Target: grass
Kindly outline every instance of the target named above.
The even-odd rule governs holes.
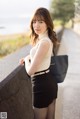
[[[53,22],[54,24],[54,28],[57,29],[57,28],[61,27],[61,25],[62,21],[60,20],[55,20]],[[64,27],[67,28],[71,28],[72,24],[71,19],[70,21],[66,23]]]
[[[61,25],[61,21],[59,20],[55,20],[53,21],[54,27],[55,29],[59,28]]]
[[[1,40],[0,41],[0,58],[1,58],[15,51],[28,44],[29,44],[29,36],[23,35],[22,35],[12,38],[11,37],[7,39]]]
[[[66,29],[67,28],[71,28],[72,27],[72,23],[71,20],[65,24]]]

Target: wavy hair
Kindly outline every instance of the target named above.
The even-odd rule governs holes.
[[[33,21],[38,20],[44,20],[45,24],[46,22],[48,33],[48,35],[54,46],[56,46],[58,42],[55,31],[54,32],[54,27],[53,22],[50,15],[49,11],[45,8],[38,8],[35,12],[33,16],[30,24],[31,32],[30,37],[31,35],[31,40],[32,44],[35,44],[37,40],[38,36],[35,32],[33,28]]]

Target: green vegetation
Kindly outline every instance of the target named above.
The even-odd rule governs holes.
[[[61,20],[55,20],[53,21],[54,27],[55,28],[62,26],[61,25]]]
[[[75,10],[75,5],[74,4],[75,0],[52,0],[51,3],[50,8],[50,12],[53,20],[58,19],[56,20],[61,20],[61,24],[64,26],[66,22],[69,22],[67,21],[72,20],[73,23],[74,14]]]
[[[60,27],[61,27],[62,23],[61,25],[62,21],[60,20],[55,20],[53,21],[54,27],[55,31],[56,30]],[[72,26],[72,21],[70,20],[69,22],[65,23],[64,27],[65,25],[65,28],[71,28]]]
[[[29,37],[24,35],[22,35],[15,38],[13,38],[11,39],[12,38],[5,40],[0,40],[0,58],[9,54],[13,52],[26,45],[29,43]]]

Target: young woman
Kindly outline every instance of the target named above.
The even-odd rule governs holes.
[[[54,119],[55,117],[55,104],[57,96],[58,87],[56,82],[53,78],[49,71],[50,64],[52,52],[53,47],[56,46],[57,42],[57,37],[56,39],[55,32],[53,30],[53,24],[49,11],[45,8],[40,8],[36,10],[33,17],[31,21],[31,26],[30,24],[31,30],[31,39],[33,44],[33,48],[30,51],[30,55],[25,58],[26,59],[22,58],[20,61],[20,64],[23,64],[25,60],[26,68],[27,75],[31,78],[32,88],[32,94],[33,98],[32,99],[33,103],[34,115],[34,119]]]

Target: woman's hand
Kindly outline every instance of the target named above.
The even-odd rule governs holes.
[[[30,63],[30,55],[28,55],[25,57],[20,59],[19,62],[20,65],[24,65],[25,61],[27,65]]]
[[[19,62],[20,65],[24,65],[25,60],[23,59],[25,58],[21,58],[19,61]]]

